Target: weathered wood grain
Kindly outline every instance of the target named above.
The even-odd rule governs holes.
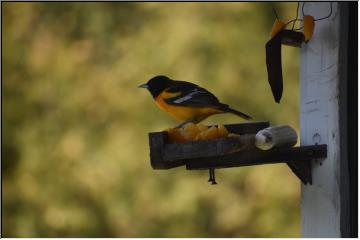
[[[167,134],[164,132],[154,132],[149,134],[150,158],[152,168],[155,169],[168,169],[184,165],[184,161],[183,160],[173,161],[164,161],[162,156],[163,148],[165,145],[167,141]]]
[[[214,157],[193,159],[185,161],[186,167],[190,170],[195,169],[200,170],[198,169],[217,168],[224,168],[246,166],[265,164],[282,163],[300,161],[309,161],[315,158],[322,158],[326,157],[327,151],[327,145],[317,145],[315,146],[308,146],[289,148],[277,148],[270,150],[265,151],[256,149],[249,151],[245,151],[237,152],[218,157]]]
[[[184,165],[189,169],[225,168],[275,163],[287,163],[293,171],[305,184],[311,182],[310,160],[314,158],[321,158],[326,156],[326,146],[310,146],[294,148],[284,147],[265,151],[257,149],[254,144],[256,132],[269,126],[269,122],[253,122],[248,123],[225,125],[229,132],[234,133],[241,134],[240,136],[236,136],[225,138],[202,141],[197,141],[178,143],[169,143],[167,133],[165,132],[155,132],[149,134],[149,138],[151,165],[153,169],[168,169],[178,167]]]
[[[189,159],[220,156],[234,152],[247,150],[255,148],[254,141],[255,134],[245,134],[245,135],[223,138],[211,140],[202,141],[184,142],[185,143],[168,144],[164,146],[162,154],[162,158],[166,161],[172,161],[182,159],[184,160]]]
[[[155,132],[149,133],[149,141],[151,165],[153,169],[168,169],[184,165],[184,159],[203,156],[212,156],[217,153],[220,154],[224,154],[228,152],[232,152],[238,150],[242,147],[243,148],[250,147],[247,140],[250,137],[246,134],[254,134],[258,131],[269,126],[269,122],[248,122],[246,123],[224,125],[230,133],[243,134],[239,139],[235,138],[218,139],[214,140],[179,143],[169,143],[166,132]]]
[[[242,134],[254,134],[263,129],[269,127],[269,125],[270,125],[268,121],[263,121],[265,122],[250,122],[238,124],[226,124],[225,126],[227,130],[231,133]]]
[[[346,79],[341,79],[341,75],[339,70],[342,63],[339,57],[341,31],[340,19],[346,17],[339,9],[340,2],[307,2],[304,8],[304,12],[317,18],[321,16],[327,16],[330,11],[330,4],[332,4],[332,13],[329,18],[316,22],[313,36],[307,44],[303,44],[301,51],[301,69],[300,73],[301,97],[300,140],[301,145],[328,144],[328,156],[325,162],[316,160],[311,162],[312,166],[313,180],[313,185],[302,185],[301,204],[301,221],[302,237],[341,237],[340,224],[340,211],[341,207],[340,194],[340,167],[341,163],[340,152],[340,140],[341,133],[339,130],[339,90],[340,82]]]

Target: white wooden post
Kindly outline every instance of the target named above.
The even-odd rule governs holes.
[[[328,144],[328,158],[324,161],[312,161],[312,169],[313,185],[302,185],[301,190],[301,215],[302,237],[341,237],[340,220],[340,211],[341,207],[340,200],[340,150],[339,87],[341,79],[341,75],[339,70],[341,65],[340,56],[340,43],[341,37],[340,24],[341,12],[338,3],[332,2],[332,14],[330,18],[315,22],[315,28],[313,37],[308,43],[303,45],[301,51],[301,71],[300,75],[301,83],[301,109],[300,132],[300,141],[301,145],[323,144]],[[330,2],[316,2],[318,3],[307,2],[304,8],[305,14],[313,15],[315,19],[323,17],[328,15],[330,11]]]

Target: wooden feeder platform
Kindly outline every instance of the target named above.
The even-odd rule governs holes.
[[[226,129],[231,133],[239,134],[239,136],[200,141],[194,141],[178,143],[169,143],[167,132],[155,132],[149,133],[149,138],[151,165],[153,169],[169,169],[185,165],[187,170],[200,170],[247,166],[264,164],[287,163],[291,169],[301,180],[304,184],[312,183],[311,168],[311,160],[321,158],[326,158],[327,154],[327,145],[316,145],[296,147],[288,147],[274,148],[270,150],[260,150],[255,147],[255,134],[262,129],[269,127],[269,122],[248,122],[250,123],[233,124],[225,125]]]

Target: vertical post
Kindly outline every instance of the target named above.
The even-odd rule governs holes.
[[[341,204],[340,213],[340,223],[341,237],[358,237],[358,194],[358,182],[357,133],[357,81],[357,28],[357,3],[348,2],[340,4],[341,17],[340,22],[341,29],[340,48],[340,61],[341,67],[340,71],[341,81],[339,86],[340,96],[340,150],[341,154],[340,169],[340,200]]]
[[[340,56],[341,44],[343,44],[341,37],[340,18],[344,17],[340,9],[340,3],[332,2],[332,13],[330,18],[315,22],[315,27],[313,37],[308,43],[303,45],[301,51],[301,71],[300,75],[301,83],[301,100],[300,141],[301,145],[324,144],[328,144],[328,152],[326,161],[312,161],[313,185],[301,185],[301,213],[302,237],[341,237],[340,220],[341,203],[340,194],[341,190],[340,171],[340,162],[341,158],[340,149],[340,106],[339,97],[340,93],[339,86],[341,81],[347,79],[341,79],[340,70],[341,63]],[[316,2],[318,3],[307,2],[304,8],[304,13],[314,16],[315,19],[327,16],[330,12],[330,2]]]

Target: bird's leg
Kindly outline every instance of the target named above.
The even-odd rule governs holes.
[[[215,178],[215,169],[213,168],[211,168],[212,176],[212,183],[210,184],[214,185],[218,183],[216,181]]]
[[[194,122],[194,119],[192,118],[190,119],[185,121],[179,125],[174,128],[180,128],[191,122]]]
[[[211,182],[212,185],[217,184],[215,178],[215,172],[214,168],[209,168],[209,174],[210,176],[208,181]]]
[[[210,167],[209,170],[209,178],[208,182],[212,182],[213,180],[212,171]]]

